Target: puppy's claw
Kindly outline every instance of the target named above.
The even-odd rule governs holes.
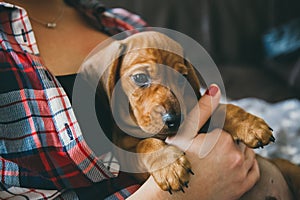
[[[184,190],[181,186],[181,190],[184,194],[186,192]]]
[[[172,194],[172,192],[170,188],[169,187],[168,191],[170,194],[171,196]]]
[[[187,171],[193,175],[195,175],[193,171],[191,169],[187,169],[189,170]]]
[[[273,131],[274,130],[270,127],[269,126],[269,130]]]
[[[187,189],[188,187],[188,183],[190,182],[185,182],[184,184]]]
[[[272,135],[270,138],[271,143],[272,142],[276,142],[274,141],[276,140],[274,136]]]
[[[264,148],[263,145],[264,144],[260,141],[259,140],[256,146],[256,148]]]

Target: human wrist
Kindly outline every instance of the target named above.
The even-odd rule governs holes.
[[[146,200],[168,199],[166,195],[168,195],[168,193],[160,189],[156,182],[155,181],[152,176],[150,176],[135,193],[130,196],[127,200],[138,200],[142,199]]]

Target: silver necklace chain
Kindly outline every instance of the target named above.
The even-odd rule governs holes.
[[[62,6],[60,10],[59,15],[57,17],[50,21],[45,21],[37,19],[31,16],[29,16],[30,19],[36,22],[41,25],[46,27],[47,28],[52,29],[56,28],[57,24],[62,18],[64,14],[65,10],[65,6]]]

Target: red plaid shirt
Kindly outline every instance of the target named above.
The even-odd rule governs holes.
[[[11,199],[23,197],[25,199],[77,199],[81,192],[85,192],[99,183],[103,188],[114,175],[105,166],[102,160],[95,156],[84,140],[69,100],[64,90],[56,79],[43,65],[40,58],[36,42],[27,13],[24,9],[0,1],[0,125],[0,199]],[[67,2],[83,12],[103,31],[109,34],[113,34],[121,31],[146,26],[145,22],[138,17],[122,9],[108,9],[95,1],[75,1],[71,0]],[[124,199],[135,191],[139,186],[133,185],[118,191],[111,190],[113,194],[107,199]]]

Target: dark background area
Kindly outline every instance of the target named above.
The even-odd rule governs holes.
[[[231,99],[238,99],[248,97],[256,97],[271,102],[275,102],[290,98],[300,98],[300,23],[291,25],[292,22],[299,21],[300,15],[300,0],[225,0],[153,0],[149,1],[135,0],[103,0],[104,4],[109,7],[122,7],[139,15],[148,22],[150,26],[167,28],[179,31],[189,36],[199,42],[208,52],[218,67],[224,81],[227,96]]]

